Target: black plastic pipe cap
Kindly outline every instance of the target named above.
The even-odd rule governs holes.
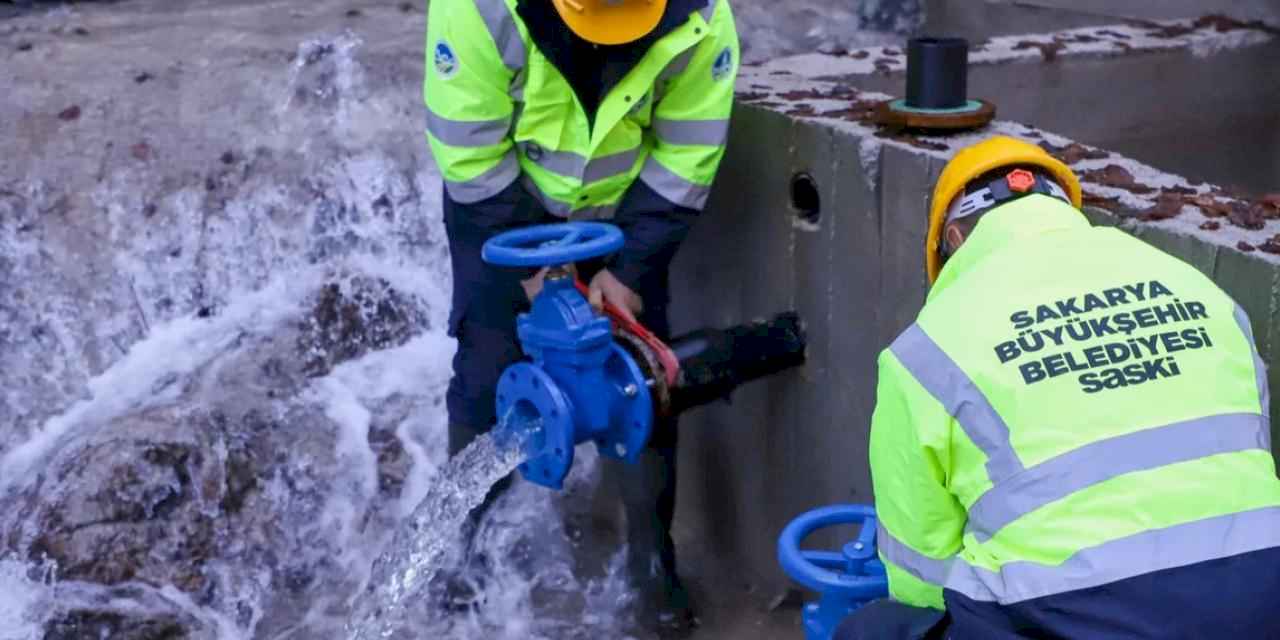
[[[906,106],[915,109],[954,109],[966,106],[967,97],[968,43],[964,38],[915,38],[908,41]]]

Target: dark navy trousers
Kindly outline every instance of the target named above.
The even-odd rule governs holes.
[[[947,613],[884,601],[873,603],[852,614],[838,629],[834,640],[1058,640],[1280,640],[1280,547],[1159,571],[1091,588],[1052,595],[1008,605],[976,601],[954,591],[944,591]]]

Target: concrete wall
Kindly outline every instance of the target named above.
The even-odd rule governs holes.
[[[925,0],[926,20],[923,32],[967,37],[976,42],[997,35],[1054,31],[1069,28],[1111,24],[1126,18],[1157,20],[1191,18],[1211,14],[1222,14],[1243,20],[1261,19],[1273,24],[1280,24],[1280,3],[1269,0],[1079,0]]]
[[[919,223],[925,196],[923,187],[940,168],[937,161],[896,149],[885,150],[879,179],[873,182],[859,160],[859,140],[852,135],[755,107],[739,107],[735,114],[734,134],[713,201],[676,261],[674,293],[676,330],[706,325],[725,325],[787,309],[799,310],[808,323],[810,355],[806,368],[743,388],[731,400],[691,413],[682,423],[681,475],[677,538],[714,544],[727,572],[739,567],[775,585],[783,583],[774,558],[776,538],[784,524],[804,510],[832,502],[870,502],[872,498],[867,456],[868,425],[874,405],[875,355],[914,318],[927,290],[920,258],[924,229]],[[816,227],[802,228],[789,204],[789,181],[798,171],[812,174],[821,195],[821,217]]]
[[[1188,49],[1142,53],[1104,58],[1080,56],[1061,57],[1053,61],[1016,64],[976,64],[969,71],[969,96],[993,101],[998,107],[999,117],[1029,124],[1140,160],[1159,168],[1197,180],[1264,194],[1280,188],[1280,76],[1272,70],[1280,56],[1280,38],[1271,42],[1204,55]],[[905,86],[904,72],[849,78],[859,88],[901,96]],[[1107,90],[1141,86],[1141,91]]]
[[[927,289],[923,267],[924,219],[929,192],[944,162],[935,155],[896,146],[875,144],[869,136],[795,118],[759,107],[741,106],[736,110],[730,149],[708,211],[677,258],[673,294],[676,331],[707,325],[727,325],[787,309],[799,310],[808,323],[811,356],[806,368],[742,388],[729,402],[694,411],[681,422],[681,473],[676,535],[682,553],[702,549],[722,579],[760,584],[771,592],[787,584],[775,560],[776,536],[789,520],[807,509],[835,502],[872,502],[866,449],[875,391],[877,354],[916,317]],[[1280,269],[1273,261],[1167,231],[1153,225],[1127,223],[1136,235],[1200,267],[1240,301],[1251,315],[1261,350],[1270,363],[1280,354]],[[812,174],[821,196],[821,218],[815,226],[798,223],[789,198],[789,180],[800,171]],[[1100,223],[1119,224],[1121,219],[1098,209],[1089,213]],[[1279,369],[1272,369],[1272,387],[1280,383]]]

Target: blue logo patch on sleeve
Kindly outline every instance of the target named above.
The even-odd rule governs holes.
[[[434,64],[438,74],[444,78],[450,78],[456,73],[458,66],[458,61],[454,53],[448,44],[443,40],[437,43],[434,52]]]
[[[723,79],[731,73],[733,69],[733,55],[730,47],[725,47],[716,59],[711,70],[712,77],[715,82]]]

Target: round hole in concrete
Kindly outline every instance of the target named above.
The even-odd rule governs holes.
[[[821,203],[817,183],[810,174],[801,172],[794,175],[791,180],[790,189],[790,202],[795,215],[802,221],[809,224],[818,224],[821,216]]]

